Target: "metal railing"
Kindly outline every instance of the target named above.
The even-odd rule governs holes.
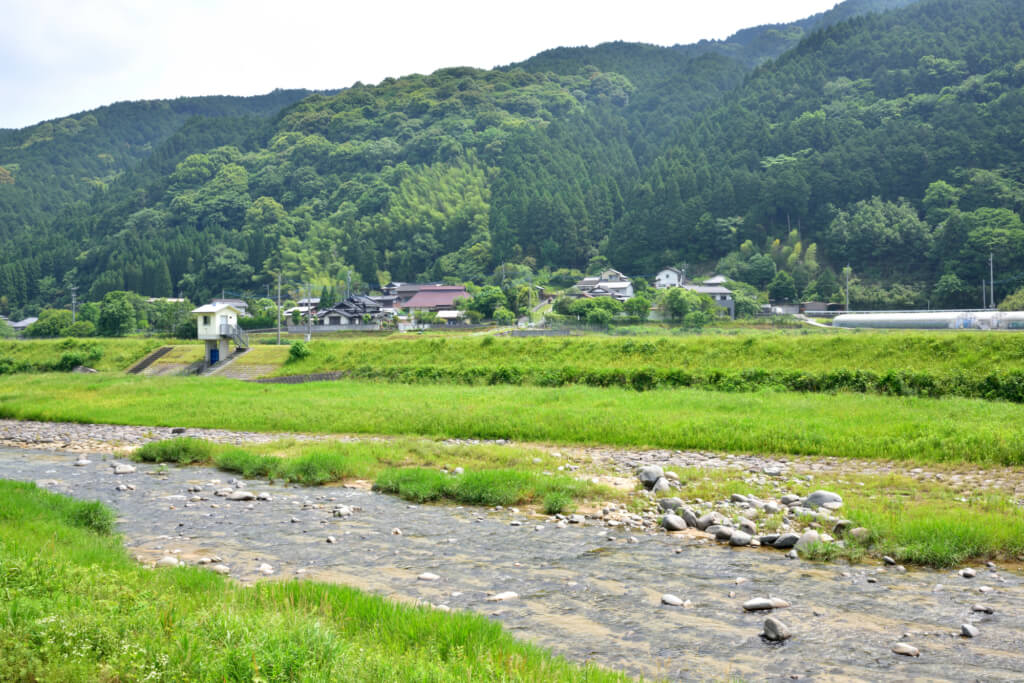
[[[249,346],[247,333],[238,326],[229,324],[221,324],[219,328],[219,333],[221,337],[229,337],[233,339],[238,347],[245,348]]]

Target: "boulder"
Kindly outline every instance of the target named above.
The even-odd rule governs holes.
[[[646,489],[651,489],[659,479],[664,478],[664,470],[659,466],[653,465],[649,465],[640,468],[637,473],[637,477]]]
[[[677,497],[669,497],[665,498],[659,498],[658,503],[661,509],[666,511],[671,510],[676,510],[683,506],[683,501]]]
[[[687,528],[686,522],[680,517],[674,514],[666,514],[662,519],[661,523],[664,528],[669,531],[681,531]]]
[[[775,549],[788,549],[794,547],[801,538],[798,534],[791,533],[784,533],[778,536],[771,544]]]
[[[790,629],[779,620],[769,616],[764,623],[763,636],[770,641],[780,642],[788,639],[792,637]]]
[[[842,498],[836,493],[824,490],[818,490],[808,495],[803,501],[803,505],[810,508],[816,508],[821,507],[827,503],[842,503]]]

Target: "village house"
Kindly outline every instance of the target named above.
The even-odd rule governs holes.
[[[596,276],[585,277],[574,285],[579,291],[592,296],[609,296],[622,301],[628,300],[634,296],[632,281],[620,272],[613,269],[608,269]]]
[[[443,285],[421,285],[419,290],[401,307],[414,311],[420,310],[436,312],[449,311],[457,311],[456,300],[461,299],[468,299],[472,296],[461,286]]]
[[[372,298],[364,295],[354,295],[332,306],[318,310],[315,316],[317,324],[328,327],[368,324],[379,325],[380,321],[389,317],[382,306]]]
[[[674,287],[680,287],[701,294],[707,294],[718,307],[728,312],[730,318],[735,319],[735,302],[733,292],[723,285],[728,279],[721,275],[716,275],[699,284],[694,283],[686,279],[684,270],[672,267],[667,267],[659,271],[655,278],[655,289],[668,289]]]

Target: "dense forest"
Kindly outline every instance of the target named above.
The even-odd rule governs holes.
[[[832,10],[793,24],[752,28],[725,40],[670,47],[621,43],[550,50],[522,63],[492,70],[458,67],[320,94],[281,90],[261,98],[203,98],[118,105],[17,131],[0,131],[0,312],[24,313],[67,301],[72,283],[85,299],[98,301],[111,290],[203,300],[214,292],[263,292],[280,274],[286,281],[374,289],[389,279],[492,283],[511,271],[540,283],[569,284],[577,274],[608,266],[649,279],[663,266],[683,265],[693,276],[717,271],[782,299],[837,299],[847,265],[857,307],[977,306],[993,253],[997,301],[1024,283],[1024,3],[1019,0],[848,0]]]

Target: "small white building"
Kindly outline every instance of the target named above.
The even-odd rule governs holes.
[[[658,272],[655,278],[654,285],[655,289],[667,289],[673,287],[681,287],[685,282],[685,272],[680,269],[672,267],[667,267]]]
[[[211,303],[194,309],[191,313],[197,317],[197,334],[199,339],[204,341],[206,349],[204,358],[209,365],[213,365],[227,358],[229,354],[229,342],[234,341],[237,350],[248,347],[247,337],[245,333],[238,325],[238,318],[242,312],[233,305],[224,303]]]

